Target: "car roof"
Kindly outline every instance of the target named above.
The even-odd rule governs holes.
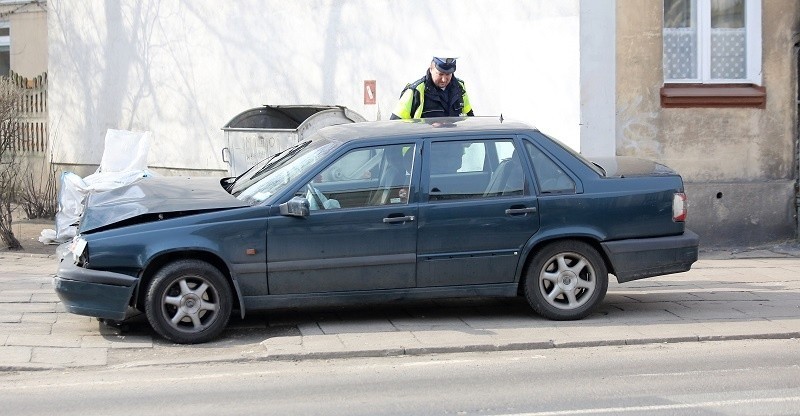
[[[430,137],[460,135],[465,135],[470,133],[495,134],[506,134],[537,130],[524,122],[504,120],[500,117],[483,117],[461,117],[439,118],[404,120],[376,121],[343,124],[322,128],[317,132],[322,136],[334,140],[344,142],[363,139],[401,137]]]

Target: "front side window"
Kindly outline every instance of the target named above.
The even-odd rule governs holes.
[[[318,175],[297,192],[298,196],[307,198],[311,210],[350,208],[403,204],[408,204],[414,162],[415,148],[414,144],[401,144],[354,149],[346,153],[321,171]]]
[[[666,83],[744,83],[761,84],[761,0],[664,0],[663,29],[663,60],[664,78]]]

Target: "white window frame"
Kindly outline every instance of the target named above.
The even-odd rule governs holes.
[[[746,79],[711,79],[711,0],[695,0],[693,4],[697,22],[698,72],[701,78],[689,79],[665,79],[664,83],[691,83],[714,84],[752,84],[761,85],[762,81],[762,0],[745,0],[746,59]]]

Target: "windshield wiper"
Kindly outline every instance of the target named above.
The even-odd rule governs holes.
[[[307,146],[311,142],[309,140],[279,152],[271,156],[264,162],[264,166],[256,172],[248,177],[250,178],[254,178],[275,165],[275,164],[281,156],[291,157],[292,156]],[[234,179],[230,181],[225,185],[225,189],[231,194],[238,181],[247,175],[259,164],[255,164],[243,173],[238,176]]]
[[[306,147],[306,146],[312,142],[310,140],[300,143],[295,146],[277,154],[270,158],[268,162],[260,169],[255,173],[250,178],[258,176],[265,171],[273,167],[278,161],[277,156],[282,155],[281,159],[285,158],[289,158],[293,156]]]

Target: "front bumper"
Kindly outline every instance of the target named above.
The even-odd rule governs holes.
[[[114,320],[123,320],[126,316],[128,306],[139,278],[122,274],[82,268],[77,266],[68,260],[62,260],[53,282],[54,289],[68,312],[83,315]]]
[[[600,243],[611,263],[615,275],[619,283],[655,276],[688,271],[693,263],[698,260],[699,236],[690,230],[685,230],[683,234],[675,236],[620,240]]]

